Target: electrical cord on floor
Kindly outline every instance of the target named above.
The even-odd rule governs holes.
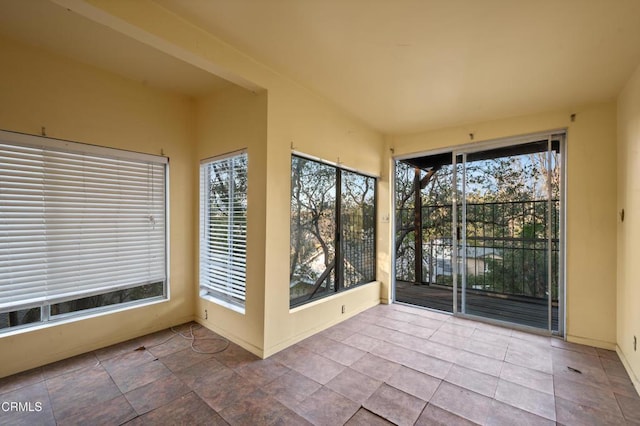
[[[183,338],[191,341],[190,345],[192,350],[197,353],[204,354],[214,354],[222,352],[228,348],[230,343],[227,339],[220,337],[202,337],[197,339],[193,331],[204,327],[198,324],[191,324],[189,328],[189,335],[185,335],[171,327],[171,331]],[[206,340],[216,340],[224,342],[223,348],[212,351],[202,351],[196,348],[195,344],[198,339],[199,341]]]
[[[172,327],[170,329],[174,334],[166,340],[151,346],[141,346],[134,351],[139,351],[146,350],[160,346],[170,341],[178,336],[191,342],[190,345],[192,351],[201,354],[214,354],[222,352],[228,348],[230,344],[228,340],[221,337],[196,337],[193,331],[204,327],[198,324],[190,324],[188,335],[179,331]],[[216,340],[224,342],[224,344],[222,348],[210,351],[202,351],[196,347],[196,343],[204,340]]]

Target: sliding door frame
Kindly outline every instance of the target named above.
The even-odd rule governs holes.
[[[453,176],[452,183],[453,194],[452,201],[452,233],[454,240],[452,258],[453,315],[540,334],[549,334],[564,336],[566,328],[566,212],[567,184],[567,129],[556,129],[548,131],[466,144],[415,153],[392,156],[391,167],[391,205],[392,209],[391,228],[392,235],[391,260],[392,302],[396,303],[396,255],[395,251],[396,235],[396,208],[395,204],[396,192],[396,162],[417,157],[452,153]],[[558,271],[558,330],[552,330],[552,319],[551,258],[552,254],[551,245],[552,234],[550,225],[547,232],[548,249],[546,254],[549,267],[547,268],[548,290],[548,329],[543,329],[484,317],[465,313],[465,294],[466,274],[462,274],[461,310],[458,309],[458,255],[457,250],[458,240],[457,229],[458,203],[460,203],[462,218],[462,236],[463,246],[466,246],[466,200],[459,200],[457,168],[460,163],[465,168],[467,154],[472,153],[544,140],[548,141],[547,153],[549,161],[552,154],[552,140],[559,137],[560,185],[560,202],[558,240],[559,238]],[[462,264],[466,266],[465,251],[463,250]],[[547,190],[549,203],[551,199],[550,186]],[[462,194],[464,198],[465,179],[462,179],[463,190]],[[458,156],[462,156],[462,162],[458,163]],[[548,209],[548,216],[551,216],[551,209]]]

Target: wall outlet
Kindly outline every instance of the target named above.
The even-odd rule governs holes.
[[[346,309],[345,305],[342,305],[341,311],[343,315],[346,311]]]
[[[637,349],[637,339],[635,335],[634,336],[633,341],[633,346],[635,352]]]
[[[206,308],[204,311],[204,319],[207,320],[208,318],[208,311]]]

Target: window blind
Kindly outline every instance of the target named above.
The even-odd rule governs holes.
[[[247,153],[243,151],[224,157],[205,161],[201,165],[200,243],[200,283],[201,295],[208,295],[231,304],[243,310],[245,302],[246,270],[247,187]]]
[[[30,306],[40,306],[158,282],[166,282],[166,226],[165,209],[166,158],[37,137],[0,132],[0,313]]]

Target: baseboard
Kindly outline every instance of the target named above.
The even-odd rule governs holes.
[[[640,380],[632,369],[629,363],[620,347],[616,345],[616,352],[618,355],[633,384],[634,387],[640,396]]]
[[[616,351],[616,344],[612,342],[603,341],[595,339],[580,337],[579,336],[567,335],[566,339],[568,342],[580,344],[599,348]]]
[[[196,317],[194,321],[213,332],[221,336],[226,339],[230,342],[236,344],[240,346],[244,349],[248,351],[261,358],[264,358],[264,353],[263,349],[256,346],[229,332],[225,330],[211,325],[211,323],[204,320],[202,318]]]
[[[303,332],[291,338],[272,346],[264,351],[264,359],[313,335],[325,330],[346,320],[366,310],[379,304],[379,300],[378,302],[370,304],[369,303],[361,305],[357,308],[343,316],[337,318],[327,323],[322,324],[321,326],[306,330]]]

